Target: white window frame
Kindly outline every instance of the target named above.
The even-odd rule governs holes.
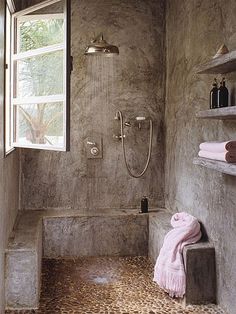
[[[21,11],[17,12],[12,15],[12,36],[11,72],[11,138],[12,146],[15,147],[30,148],[46,150],[67,151],[69,150],[69,86],[70,74],[69,63],[68,61],[70,57],[70,40],[68,39],[69,31],[68,32],[69,25],[68,21],[69,7],[69,0],[47,0],[35,5]],[[58,95],[40,96],[26,97],[22,99],[14,97],[14,89],[15,85],[14,80],[14,68],[13,63],[17,60],[22,60],[30,57],[42,55],[51,52],[55,52],[58,51],[63,51],[64,57],[64,61],[63,94]],[[55,146],[43,144],[21,144],[14,141],[16,130],[16,119],[14,111],[15,111],[18,105],[48,103],[48,104],[57,102],[63,102],[63,139],[64,141],[63,146]],[[18,34],[15,37],[15,32],[16,28],[19,29],[19,25],[20,21],[35,20],[40,18],[47,19],[59,18],[63,18],[65,22],[64,25],[64,39],[62,43],[39,48],[24,52],[18,52],[20,47],[14,47],[19,44],[19,39],[15,38]],[[56,14],[30,15],[30,13],[62,1],[67,10],[63,13]],[[17,45],[15,45],[16,41]]]
[[[13,0],[6,0],[5,3],[5,36],[4,43],[5,41],[4,58],[4,108],[3,112],[4,122],[4,155],[5,157],[9,154],[15,149],[12,145],[11,136],[11,130],[12,132],[11,125],[11,86],[10,88],[11,82],[11,35],[12,37],[11,26],[12,16],[15,11],[15,8]],[[7,17],[9,11],[10,19],[10,27],[8,30]],[[9,80],[7,80],[7,71],[10,71],[8,72]],[[6,50],[8,44],[9,46],[9,51]],[[9,37],[9,41],[8,43],[8,39]]]

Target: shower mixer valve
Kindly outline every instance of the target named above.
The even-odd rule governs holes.
[[[85,143],[86,145],[87,154],[87,158],[91,159],[96,158],[102,158],[102,138],[100,136],[94,135],[89,138],[88,137]],[[92,141],[91,139],[92,137]]]
[[[116,136],[114,133],[113,138],[120,140],[122,139],[122,138],[121,134],[117,135]],[[124,133],[123,138],[125,138],[126,137]]]
[[[125,123],[124,121],[124,126],[129,127],[131,127],[132,126],[130,122],[131,121],[126,121]]]
[[[99,149],[95,146],[93,147],[92,147],[90,151],[92,152],[90,153],[94,156],[97,156],[99,153]]]

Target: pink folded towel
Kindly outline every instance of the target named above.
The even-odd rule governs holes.
[[[200,150],[198,154],[199,157],[207,158],[209,159],[223,161],[230,163],[236,163],[236,151],[224,152],[219,153],[215,152],[211,152],[202,150]]]
[[[199,145],[200,150],[212,152],[221,153],[229,151],[234,150],[236,151],[236,141],[228,141],[224,142],[204,142]]]
[[[184,212],[173,214],[171,220],[171,224],[174,228],[165,236],[163,245],[161,249],[155,265],[154,276],[154,281],[162,288],[169,293],[170,297],[183,297],[185,293],[186,287],[186,277],[182,253],[183,249],[185,245],[194,243],[200,240],[201,236],[200,225],[196,218]]]

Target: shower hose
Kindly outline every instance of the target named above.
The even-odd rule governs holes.
[[[121,111],[118,111],[118,112],[120,119],[120,124],[121,130],[120,128],[121,134],[121,138],[123,154],[125,165],[130,176],[134,177],[135,178],[140,178],[146,171],[150,162],[151,154],[152,150],[152,146],[153,128],[153,121],[150,119],[149,121],[150,125],[149,142],[148,155],[146,163],[144,168],[141,173],[136,174],[132,173],[132,172],[128,164],[126,156],[125,144],[124,125],[123,120],[123,116]]]

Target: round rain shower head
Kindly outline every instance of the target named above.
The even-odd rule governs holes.
[[[97,55],[112,56],[115,54],[119,54],[119,50],[117,46],[111,45],[106,42],[103,38],[103,36],[101,33],[97,38],[92,41],[91,43],[86,49],[84,54],[89,56],[90,55]]]

